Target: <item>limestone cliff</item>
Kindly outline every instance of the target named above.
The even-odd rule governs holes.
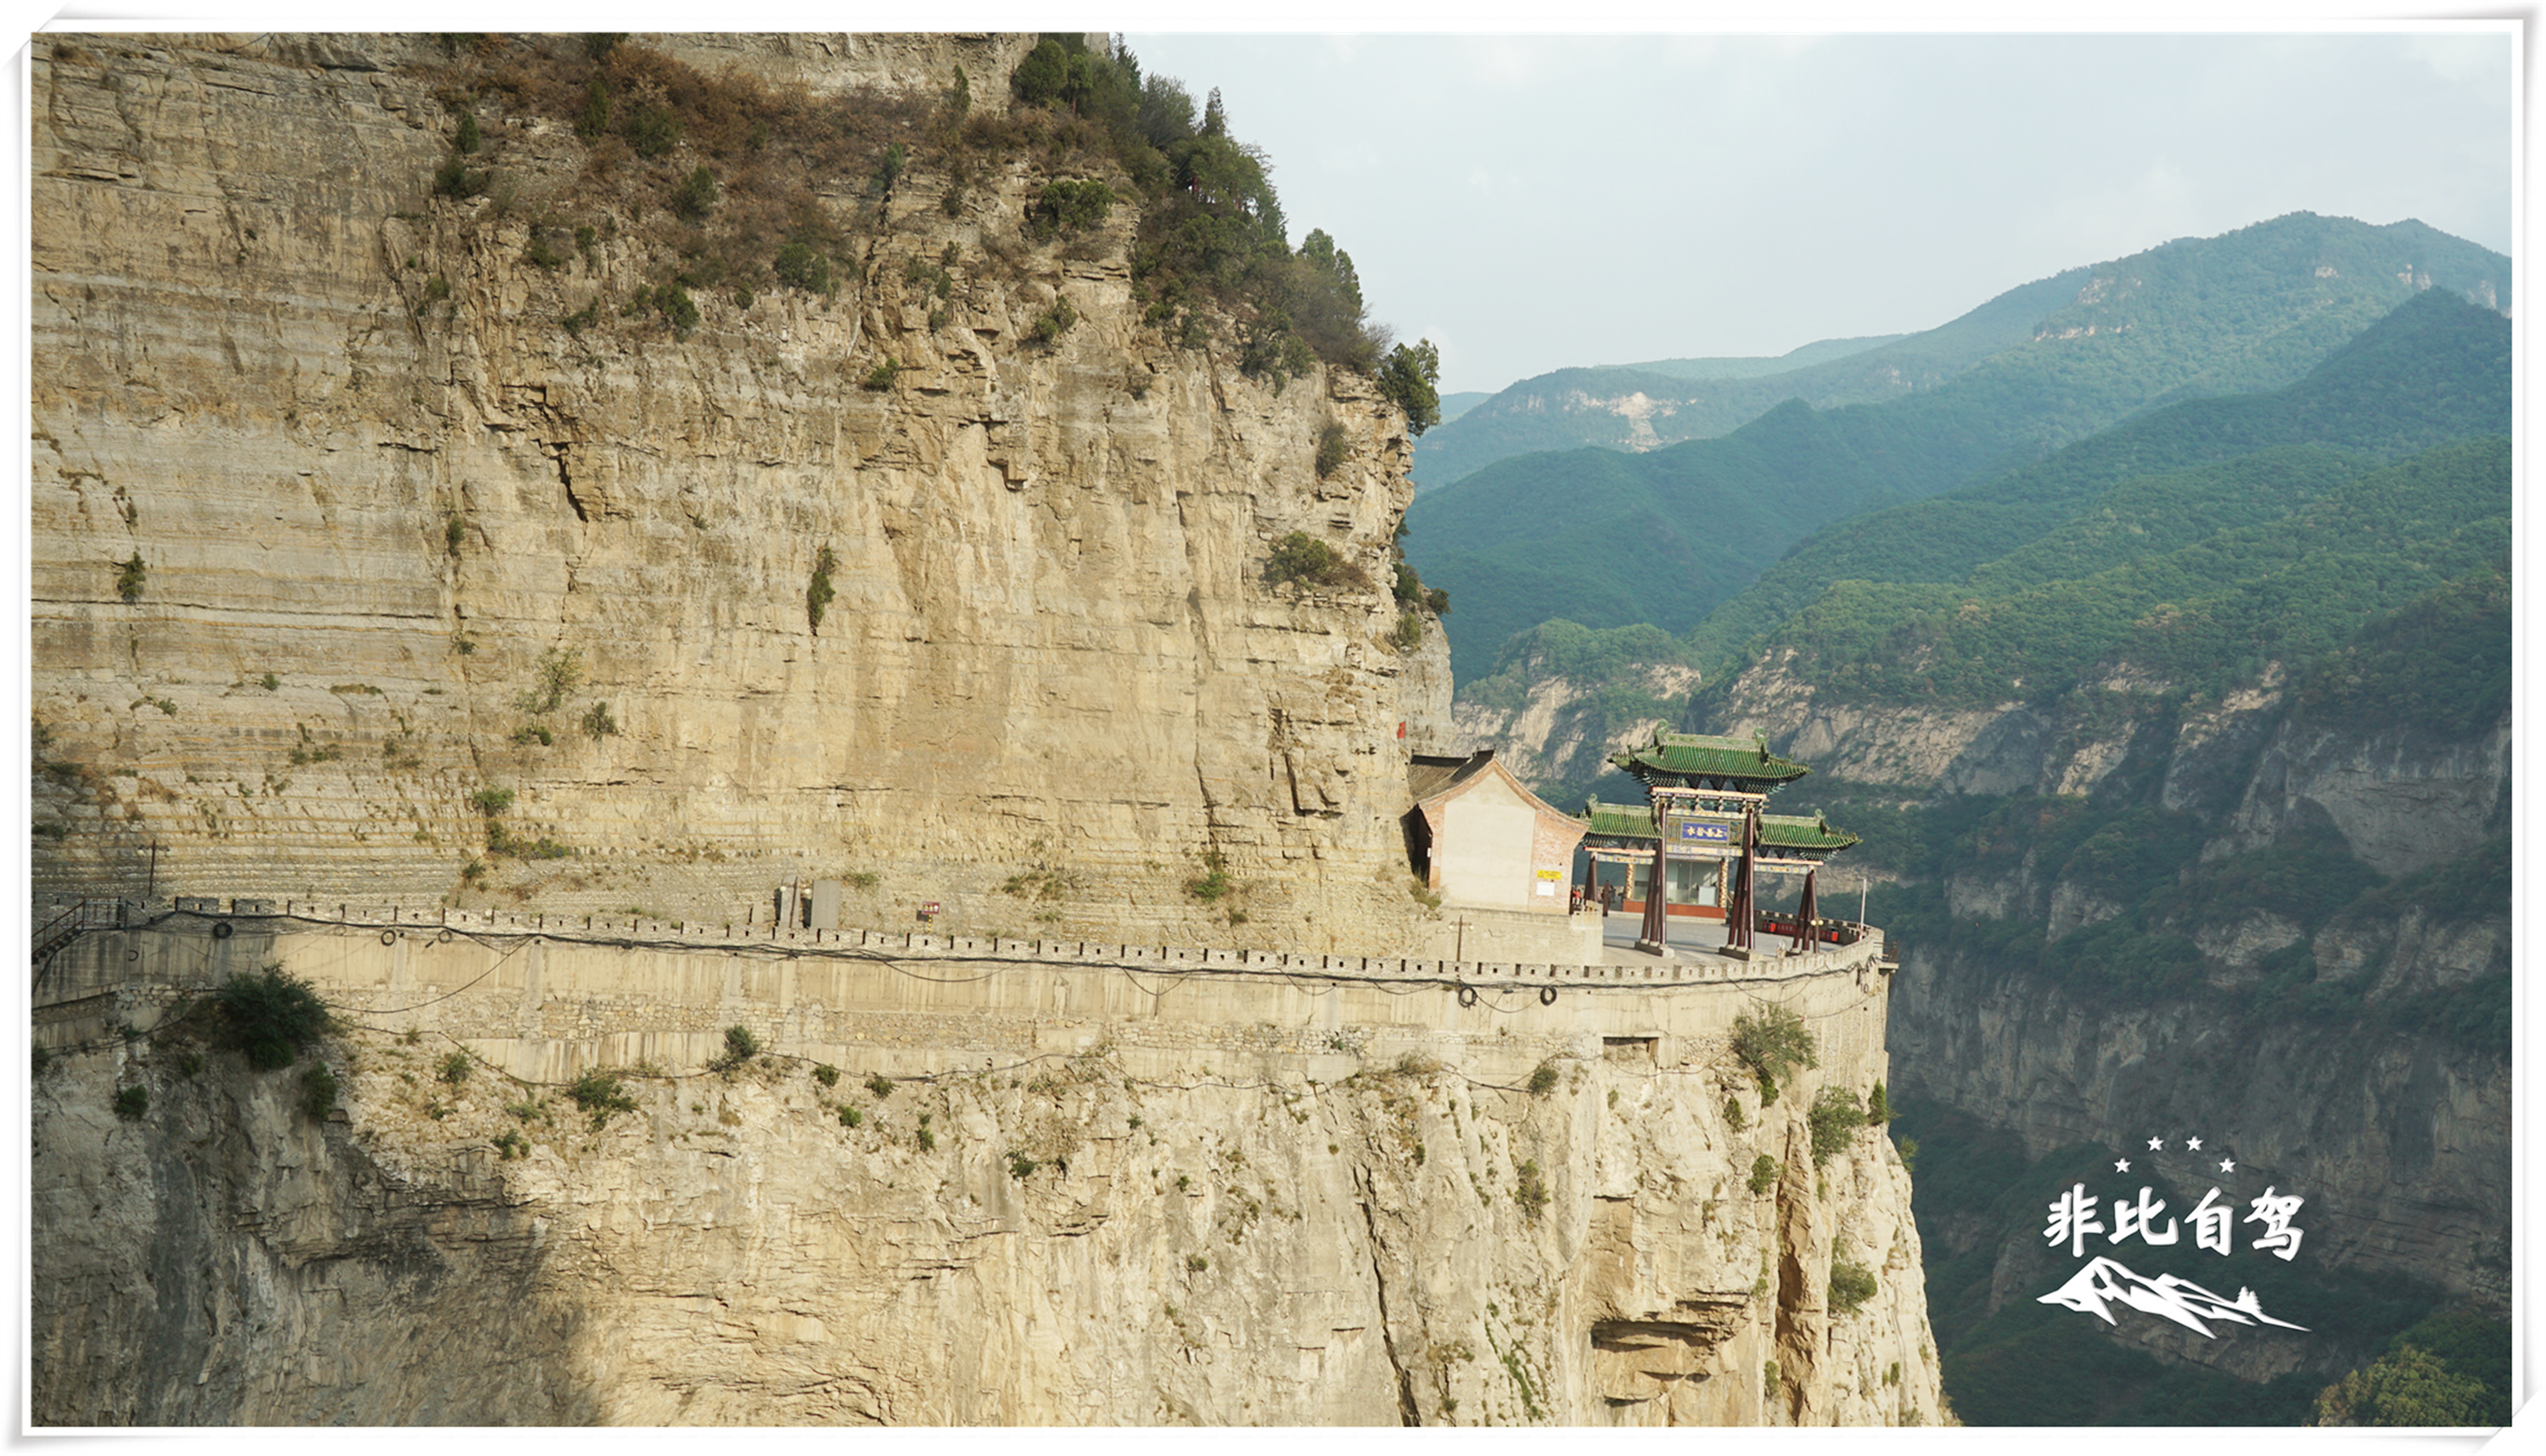
[[[1604,774],[1613,777],[1609,798],[1630,797],[1633,792],[1607,762],[1609,754],[1649,739],[1655,728],[1675,728],[1701,678],[1688,645],[1648,625],[1597,631],[1556,620],[1517,635],[1498,652],[1494,673],[1460,686],[1452,714],[1461,735],[1478,747],[1490,747],[1517,774],[1572,811]]]
[[[694,241],[674,217],[606,207],[608,178],[710,159],[687,141],[653,164],[538,112],[493,64],[428,38],[49,36],[33,48],[33,591],[39,893],[157,890],[322,899],[430,897],[737,918],[790,876],[848,876],[870,923],[936,899],[952,923],[998,930],[1076,924],[1201,936],[1235,906],[1296,944],[1362,948],[1400,936],[1413,912],[1397,828],[1405,748],[1442,735],[1447,674],[1391,644],[1400,614],[1384,588],[1310,591],[1267,581],[1269,542],[1306,531],[1382,583],[1409,486],[1404,419],[1351,369],[1317,366],[1292,382],[1238,370],[1231,319],[1170,341],[1134,296],[1131,208],[1083,232],[1039,241],[1026,218],[1061,149],[977,157],[969,175],[813,176],[800,223],[843,238],[832,290],[698,288],[688,330],[659,279]],[[989,107],[1031,37],[661,37],[657,51],[734,84],[846,92],[924,118],[963,82]],[[1237,895],[1207,907],[1181,892],[1212,856]],[[1315,470],[1317,438],[1339,425],[1343,463]]]
[[[1883,1073],[1884,978],[1867,957],[1797,975],[1763,965],[1745,985],[1627,984],[1619,967],[1517,983],[1488,969],[1284,956],[1260,972],[1130,962],[1131,946],[1041,945],[920,955],[872,935],[696,946],[622,921],[593,936],[175,915],[148,929],[90,936],[63,954],[39,1039],[57,1049],[35,1080],[33,1407],[41,1423],[831,1423],[1915,1424],[1942,1416],[1905,1170],[1886,1138],[1862,1129],[1816,1154],[1803,1112],[1824,1085],[1861,1091]],[[342,1025],[296,1069],[252,1071],[197,994],[267,961],[306,973]],[[1732,1019],[1764,1001],[1791,1006],[1814,1031],[1821,1062],[1768,1106],[1727,1046]],[[758,1050],[734,1066],[723,1026],[751,1031]]]
[[[1459,967],[1370,958],[1422,943],[1399,831],[1405,753],[1450,746],[1448,666],[1437,623],[1385,589],[1408,486],[1405,420],[1355,369],[1264,355],[1268,318],[1223,300],[1154,296],[1132,255],[1141,187],[1057,114],[1008,114],[1007,80],[1030,37],[686,36],[561,51],[505,38],[43,37],[34,64],[36,894],[152,894],[134,924],[74,939],[41,967],[33,1120],[33,1408],[41,1423],[1885,1423],[1944,1419],[1905,1167],[1871,1131],[1815,1142],[1804,1113],[1823,1088],[1861,1095],[1886,1074],[1876,944],[1757,966]],[[252,1071],[205,992],[269,965],[311,982],[338,1023],[292,1071]],[[1035,934],[956,942],[772,927],[767,890],[794,875],[839,877],[870,926],[938,900],[944,929]],[[1771,1106],[1727,1049],[1733,1019],[1767,1002],[1805,1016],[1822,1055]],[[1266,569],[1294,533],[1337,554],[1314,588]],[[824,159],[757,195],[740,184],[763,147]],[[753,273],[717,271],[749,229]]]
[[[2199,949],[2201,982],[2215,993],[2256,995],[2283,963],[2303,957],[2320,985],[2355,986],[2360,1018],[2288,1018],[2194,993],[2122,1006],[2033,978],[2008,978],[1969,954],[1910,955],[1927,974],[1898,1005],[1904,1084],[2016,1129],[2034,1153],[2098,1135],[2122,1116],[2187,1123],[2233,1108],[2249,1161],[2321,1193],[2328,1261],[2401,1272],[2496,1312],[2507,1309],[2511,1068],[2505,1055],[2475,1054],[2412,1008],[2473,993],[2509,973],[2510,915],[2477,860],[2508,805],[2507,722],[2470,741],[2436,741],[2409,730],[2376,731],[2310,722],[2267,694],[2183,728],[2190,745],[2166,757],[2165,792],[2191,811],[2205,783],[2232,808],[2214,820],[2173,928]],[[2199,882],[2324,832],[2355,861],[2384,866],[2416,893],[2393,893],[2334,909],[2240,904],[2233,913],[2204,912]],[[1961,913],[2003,922],[2040,917],[2052,942],[2117,913],[2087,870],[2031,858],[2013,867],[1973,866],[1946,886]],[[2211,756],[2245,741],[2241,775]]]
[[[2460,1305],[2502,1319],[2509,1304],[2511,1069],[2507,1051],[2511,921],[2508,889],[2509,724],[2506,717],[2457,730],[2308,708],[2276,664],[2223,699],[2164,707],[2123,678],[2059,703],[1954,713],[1828,702],[1767,663],[1734,695],[1783,751],[1820,756],[1816,794],[1889,813],[1906,794],[1935,794],[1922,812],[1965,827],[1906,853],[1897,835],[1869,838],[1874,870],[1897,887],[1876,909],[1906,949],[1892,1025],[1901,1094],[1964,1120],[1955,1135],[2011,1134],[2006,1156],[2037,1159],[2168,1130],[2233,1138],[2242,1175],[2306,1195],[2310,1233],[2304,1260],[2329,1279],[2369,1280],[2401,1309]],[[1956,1260],[1974,1282],[1957,1328],[1938,1316],[1950,1349],[1979,1316],[2019,1309],[2056,1271],[2037,1225],[1992,1216],[1966,1173],[1959,1204],[1927,1214],[1931,1257]],[[2389,1328],[2364,1326],[2305,1341],[2208,1340],[2144,1329],[2113,1332],[2167,1361],[2205,1364],[2253,1383],[2287,1375],[2301,1400],[2375,1352]]]

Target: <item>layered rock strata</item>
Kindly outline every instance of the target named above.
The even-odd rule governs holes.
[[[65,952],[57,1058],[36,1080],[34,1394],[39,1422],[1900,1424],[1941,1415],[1905,1172],[1886,1138],[1860,1130],[1817,1165],[1803,1111],[1824,1084],[1861,1090],[1882,1073],[1885,980],[1864,964],[1730,986],[1447,985],[1333,975],[637,946],[464,931],[244,926],[225,941],[181,916],[153,930],[96,935]],[[319,1050],[343,1105],[313,1116],[305,1068],[257,1073],[177,996],[268,961],[306,971],[345,1023]],[[1793,1006],[1814,1030],[1822,1063],[1767,1106],[1727,1047],[1733,1018],[1767,999]],[[567,1084],[604,1064],[629,1067],[628,1109],[591,1116]],[[752,1031],[760,1052],[719,1072],[726,1024]],[[1832,1268],[1871,1273],[1873,1291],[1832,1309]]]
[[[1390,644],[1400,614],[1384,589],[1319,593],[1267,583],[1269,542],[1307,531],[1386,582],[1393,530],[1410,496],[1404,422],[1361,375],[1321,368],[1288,385],[1239,374],[1228,344],[1181,349],[1144,323],[1125,251],[1137,218],[1121,208],[1095,237],[1043,246],[1020,229],[1045,175],[1022,156],[976,174],[950,213],[942,180],[914,174],[879,200],[844,180],[821,198],[856,243],[836,295],[700,293],[701,323],[686,337],[619,317],[652,265],[631,233],[603,234],[551,264],[531,258],[543,199],[567,194],[587,152],[569,128],[480,97],[477,116],[502,148],[493,195],[454,201],[429,186],[454,144],[444,52],[423,38],[40,37],[33,69],[33,621],[39,892],[518,897],[543,905],[734,915],[792,877],[868,876],[871,918],[937,900],[951,921],[1011,932],[1069,921],[1131,934],[1200,933],[1235,905],[1308,945],[1360,947],[1402,935],[1413,913],[1398,831],[1404,751],[1442,736],[1449,687],[1437,626],[1412,657]],[[935,97],[963,65],[979,95],[999,93],[1019,38],[686,38],[674,50],[774,84],[872,85]],[[491,836],[481,792],[509,793],[499,832],[572,853],[462,877]],[[1238,899],[1203,905],[1181,887],[1218,862]],[[960,261],[942,305],[909,272],[952,251]],[[1315,443],[1329,422],[1346,430],[1347,460],[1321,477]],[[1076,324],[1040,341],[1030,325],[1063,300]]]
[[[1954,793],[2083,795],[2131,780],[2153,807],[2196,820],[2200,850],[2161,925],[2199,949],[2197,993],[2149,997],[2062,980],[2063,938],[2123,912],[2091,876],[2032,856],[1953,867],[1940,888],[1955,918],[2041,927],[2041,973],[2017,973],[1982,954],[1909,943],[1893,1028],[1902,1089],[2015,1133],[2029,1156],[2133,1127],[2235,1126],[2241,1162],[2260,1180],[2306,1191],[2312,1230],[2306,1257],[2342,1270],[2408,1277],[2444,1298],[2500,1315],[2509,1308],[2511,1065],[2435,1026],[2380,1020],[2394,1004],[2510,974],[2511,913],[2482,866],[2484,845],[2508,827],[2511,728],[2506,719],[2458,737],[2406,727],[2322,720],[2292,708],[2279,673],[2195,713],[2099,723],[2024,706],[1953,715],[1819,704],[1769,670],[1748,678],[1755,725],[1798,753],[1818,744],[1831,778]],[[2200,908],[2202,882],[2313,837],[2392,880],[2442,873],[2442,892],[2322,912],[2314,925],[2263,909],[2221,918]],[[2357,985],[2358,1019],[2284,1016],[2236,1002],[2265,980],[2271,959],[2303,953],[2321,985]],[[1992,1308],[2044,1268],[2039,1240],[2010,1230],[1964,1231],[2006,1251]],[[2161,1352],[2215,1362],[2222,1347],[2193,1340]],[[2265,1364],[2236,1372],[2258,1381],[2286,1369]]]

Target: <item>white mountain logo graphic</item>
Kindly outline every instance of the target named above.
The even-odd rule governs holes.
[[[2208,1337],[2216,1337],[2203,1320],[2268,1325],[2305,1332],[2307,1328],[2262,1315],[2256,1295],[2243,1286],[2233,1302],[2196,1284],[2165,1274],[2150,1280],[2109,1258],[2098,1257],[2090,1261],[2059,1289],[2038,1298],[2038,1302],[2061,1305],[2116,1324],[2107,1304],[2113,1300],[2137,1310],[2170,1320]]]

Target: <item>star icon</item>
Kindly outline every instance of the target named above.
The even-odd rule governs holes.
[[[2201,1151],[2201,1140],[2197,1137],[2193,1137],[2186,1140],[2186,1150],[2196,1152]]]
[[[2116,1172],[2127,1172],[2131,1169],[2129,1159],[2125,1158],[2116,1160],[2115,1167]]]
[[[2225,1173],[2234,1171],[2235,1165],[2233,1159],[2223,1158],[2219,1165],[2221,1171]]]
[[[2162,1151],[2164,1141],[2161,1138],[2151,1138],[2147,1145],[2149,1151]]]

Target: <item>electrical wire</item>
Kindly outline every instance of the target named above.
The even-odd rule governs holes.
[[[907,979],[934,985],[972,985],[994,979],[996,972],[969,977],[934,977],[911,969],[912,960],[868,947],[780,945],[762,942],[706,943],[692,939],[613,935],[547,928],[492,930],[463,926],[382,925],[281,912],[249,914],[169,909],[130,926],[82,928],[45,962],[94,929],[153,930],[172,920],[283,921],[343,935],[380,930],[393,937],[432,928],[437,944],[460,938],[500,953],[496,961],[467,983],[444,994],[404,1006],[383,1008],[325,1001],[330,1009],[365,1018],[405,1014],[464,995],[529,947],[552,939],[565,944],[638,950],[747,956],[758,961],[832,960],[883,966]],[[1302,985],[1352,985],[1401,997],[1439,988],[1460,992],[1463,1009],[1480,1004],[1501,1016],[1524,1014],[1529,1004],[1502,1004],[1514,992],[1532,992],[1545,1006],[1544,990],[1629,988],[1650,992],[1791,984],[1803,978],[1768,975],[1657,982],[1585,980],[1575,985],[1508,979],[1483,983],[1447,977],[1389,977],[1327,969],[1311,972],[1289,967],[1185,965],[1101,960],[1067,961],[968,952],[959,958],[967,963],[1043,969],[1069,968],[1118,972],[1141,993],[1156,998],[1176,988],[1176,984],[1144,985],[1143,974],[1171,979],[1177,984],[1196,976]],[[1854,1012],[1874,1001],[1876,991],[1848,1005],[1801,1019],[1816,1022]],[[1791,1010],[1791,1001],[1752,993],[1755,1002]],[[208,970],[212,957],[209,947],[197,952],[196,972]],[[1812,980],[1857,967],[1806,973]],[[1272,1084],[1217,1081],[1207,1084],[1236,1087]],[[1049,1059],[1040,1057],[1011,1066],[1019,1069]],[[562,1085],[513,1077],[526,1085]],[[933,1082],[931,1072],[906,1079]],[[337,958],[338,965],[353,958],[350,952]],[[1506,1090],[1498,1083],[1472,1083]]]

